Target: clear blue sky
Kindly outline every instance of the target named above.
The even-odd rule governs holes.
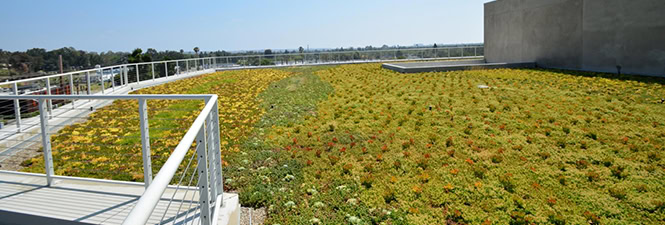
[[[89,0],[12,0],[1,2],[0,19],[0,49],[15,51],[38,47],[49,50],[69,46],[88,51],[129,51],[135,48],[154,48],[158,50],[181,50],[190,51],[197,45],[202,51],[223,50],[249,50],[270,48],[277,49],[293,49],[299,46],[314,48],[325,48],[392,45],[401,45],[441,43],[478,43],[483,41],[483,4],[491,0],[215,0],[208,1],[196,0],[111,0],[107,1]]]

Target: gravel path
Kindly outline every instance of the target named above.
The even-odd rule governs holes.
[[[265,220],[266,216],[266,212],[265,208],[254,209],[245,207],[241,207],[241,214],[240,225],[255,225],[262,224]],[[251,224],[250,221],[250,214],[251,216]]]
[[[21,150],[15,153],[0,163],[0,170],[19,171],[25,167],[21,166],[21,163],[26,160],[30,159],[39,155],[42,155],[42,152],[37,150],[41,147],[41,144],[35,144],[28,146]]]

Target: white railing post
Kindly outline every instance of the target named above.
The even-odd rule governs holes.
[[[119,77],[119,81],[118,86],[119,88],[122,87],[123,83],[124,67],[125,66],[119,66],[118,71],[119,71],[118,75]],[[114,82],[115,84],[115,79]]]
[[[185,60],[186,64],[186,68],[185,73],[189,73],[189,60]]]
[[[216,170],[217,168],[215,162],[216,161],[214,152],[216,148],[216,141],[214,130],[213,114],[212,112],[206,116],[205,124],[207,149],[207,160],[209,172],[210,195],[209,199],[211,207],[215,205],[216,198],[218,193],[217,185],[217,181]],[[207,99],[206,102],[210,102]]]
[[[211,220],[210,217],[210,202],[208,176],[208,164],[206,163],[207,157],[206,143],[205,136],[205,126],[201,126],[201,127],[196,138],[196,147],[198,158],[199,164],[197,169],[199,173],[198,175],[199,177],[198,185],[199,191],[199,202],[201,209],[200,216],[200,220],[202,225],[210,225]]]
[[[223,184],[221,162],[221,145],[219,129],[218,106],[218,102],[214,100],[213,107],[210,113],[206,122],[208,131],[209,132],[207,141],[208,149],[209,160],[211,191],[211,206],[216,201],[217,197],[223,195]],[[219,204],[223,206],[223,201]],[[205,102],[210,102],[209,99]]]
[[[114,93],[115,89],[115,74],[113,68],[111,68],[111,78],[112,90]]]
[[[47,186],[51,186],[53,178],[54,172],[52,155],[51,150],[51,144],[48,126],[48,120],[46,116],[46,103],[44,99],[39,99],[38,102],[40,117],[40,121],[42,137],[42,141],[44,158],[45,170],[47,182]]]
[[[198,71],[199,70],[198,65],[198,57],[195,61],[194,59],[195,65],[195,71]]]
[[[14,102],[14,109],[15,117],[17,132],[21,132],[21,118],[20,107],[20,103],[18,99],[15,99]],[[19,94],[18,89],[16,81],[14,84],[13,82],[13,94],[16,96],[20,95]]]
[[[90,77],[90,73],[88,70],[86,73],[86,79],[87,91],[87,95],[91,95],[91,86]],[[89,101],[92,101],[90,98]]]
[[[129,81],[128,79],[129,73],[129,69],[126,65],[125,67],[124,72],[124,84],[125,86],[128,85]]]
[[[105,85],[104,82],[104,69],[99,70],[101,71],[100,77],[101,87],[101,93],[104,94]]]
[[[140,80],[139,75],[139,66],[140,65],[136,64],[136,78],[137,80],[136,82],[138,85]]]
[[[152,80],[154,81],[155,80],[155,76],[154,63],[151,63]]]
[[[215,173],[213,174],[216,178],[216,186],[218,195],[223,195],[223,171],[221,165],[222,165],[221,158],[221,146],[219,126],[219,117],[218,102],[215,100],[212,111],[212,115],[213,139],[212,143],[216,146],[213,148],[213,153],[215,156]],[[222,203],[223,206],[223,200]]]
[[[87,91],[87,95],[91,95],[91,88],[90,73],[88,70],[86,73],[86,79]]]
[[[144,179],[146,190],[152,181],[151,151],[150,148],[149,129],[148,120],[147,103],[146,99],[142,98],[138,99],[141,135],[142,151],[143,161]]]
[[[70,95],[74,95],[74,89],[73,74],[70,74],[69,77],[70,93]],[[75,107],[75,103],[74,105],[75,100],[73,99],[72,98],[71,103],[73,110]]]
[[[51,91],[50,78],[46,78],[46,95],[51,95]],[[48,106],[48,110],[49,118],[52,118],[52,101],[50,98],[47,102]]]
[[[168,79],[169,74],[168,73],[168,62],[165,62],[165,74]]]

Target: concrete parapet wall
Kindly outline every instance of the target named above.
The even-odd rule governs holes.
[[[665,76],[665,1],[661,0],[499,0],[485,4],[485,57],[488,62],[527,62],[534,61],[540,67],[608,72],[618,72],[617,66],[621,66],[621,72],[626,73],[659,76]]]

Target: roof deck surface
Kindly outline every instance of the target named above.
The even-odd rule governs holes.
[[[7,223],[32,224],[38,221],[54,224],[121,224],[134,206],[143,192],[145,187],[140,183],[122,182],[113,183],[96,179],[75,180],[65,179],[55,179],[52,187],[46,187],[46,177],[35,175],[0,173],[0,214],[3,218],[0,224]],[[193,189],[185,192],[181,186],[173,201],[169,201],[175,192],[175,188],[168,188],[148,220],[148,224],[156,224],[161,220],[176,224],[189,223],[198,224],[198,192]],[[238,198],[237,194],[224,193],[223,198],[224,204],[231,206],[238,205]],[[225,219],[226,221],[217,224],[227,224],[229,217],[219,216],[220,220]]]

